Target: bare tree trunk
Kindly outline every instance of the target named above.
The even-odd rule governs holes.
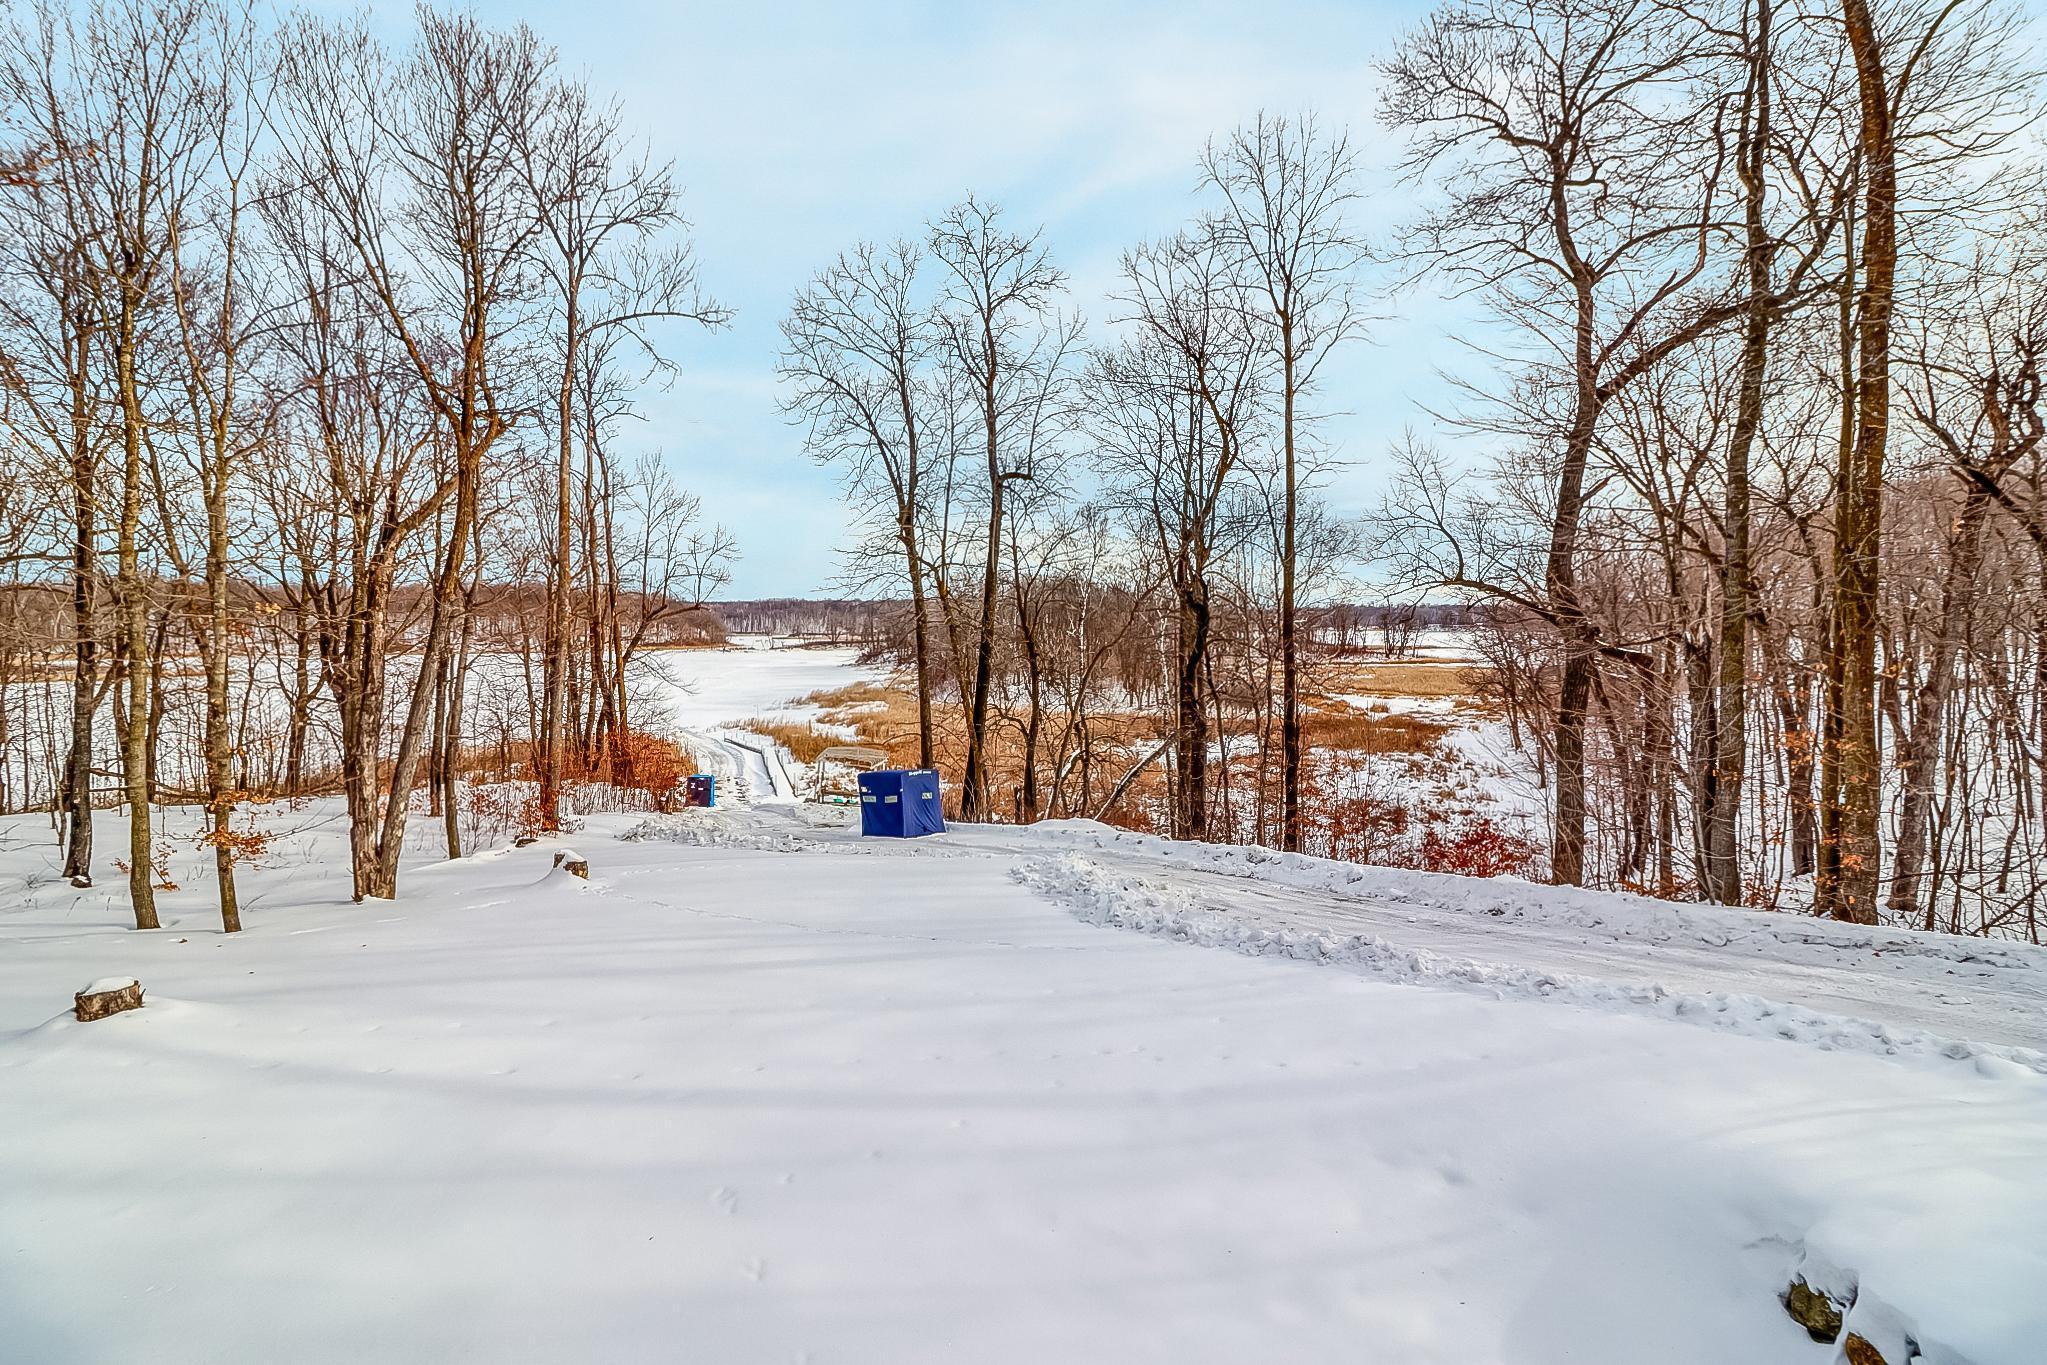
[[[1302,729],[1299,711],[1299,678],[1297,633],[1297,563],[1298,485],[1295,408],[1298,385],[1295,374],[1296,352],[1292,337],[1294,321],[1289,314],[1284,321],[1282,346],[1284,479],[1282,527],[1280,612],[1282,781],[1281,849],[1300,852],[1302,836],[1301,801]]]
[[[1838,604],[1843,533],[1841,518],[1850,501],[1849,487],[1855,441],[1857,402],[1853,291],[1856,274],[1854,225],[1843,223],[1844,265],[1838,300],[1837,336],[1842,379],[1831,505],[1835,516],[1833,561],[1825,575],[1826,641],[1821,689],[1821,724],[1818,738],[1817,845],[1814,873],[1814,908],[1817,915],[1835,915],[1839,897],[1843,842],[1842,763],[1841,739],[1843,723],[1847,652],[1841,642],[1841,617]]]
[[[575,407],[574,383],[580,338],[579,298],[576,290],[581,280],[572,261],[568,271],[570,282],[564,291],[565,353],[557,397],[558,455],[555,484],[556,523],[545,634],[538,795],[541,828],[551,831],[559,828],[559,789],[568,721],[569,621],[573,531],[571,512]]]
[[[305,598],[302,592],[293,604],[294,654],[294,684],[288,723],[284,784],[285,794],[295,797],[304,794],[305,781],[304,770],[307,734],[310,726],[312,689],[311,658],[313,646],[312,630],[305,607]]]
[[[900,525],[911,592],[913,619],[913,652],[918,711],[919,765],[922,769],[935,769],[935,759],[930,672],[930,650],[928,614],[923,568],[918,551],[914,517],[905,517]]]
[[[1740,384],[1725,473],[1725,541],[1720,574],[1721,614],[1713,800],[1705,815],[1704,889],[1708,899],[1726,905],[1741,905],[1744,899],[1739,852],[1739,819],[1747,754],[1747,626],[1750,609],[1750,453],[1761,421],[1770,332],[1774,311],[1770,285],[1773,242],[1764,222],[1765,177],[1770,135],[1771,13],[1769,0],[1757,0],[1738,174],[1743,188],[1748,297],[1740,360]]]
[[[454,513],[439,573],[420,670],[394,757],[379,838],[371,895],[384,899],[395,898],[406,827],[408,806],[426,733],[433,690],[428,680],[439,670],[459,603],[460,586],[476,504],[476,475],[470,458],[458,456],[462,463],[458,471]]]
[[[1004,495],[1006,484],[999,457],[995,375],[996,353],[992,327],[984,328],[984,354],[988,357],[982,397],[990,496],[986,550],[968,723],[968,743],[962,787],[961,818],[965,823],[985,819],[989,806],[986,739],[998,594]]]
[[[1973,484],[1966,493],[1945,578],[1939,627],[1931,643],[1926,673],[1915,696],[1910,728],[1903,738],[1897,762],[1904,789],[1887,907],[1901,923],[1918,918],[1921,875],[1927,852],[1935,764],[1939,754],[1943,715],[1954,681],[1956,663],[1965,640],[1982,556],[1982,536],[1989,506],[1988,495]]]
[[[455,859],[463,856],[460,822],[459,788],[462,737],[464,732],[465,685],[474,620],[473,585],[463,604],[461,625],[454,653],[447,669],[447,705],[439,738],[440,762],[440,803],[442,807],[448,858]]]
[[[1176,837],[1199,841],[1207,838],[1206,804],[1209,733],[1207,712],[1200,687],[1209,646],[1210,607],[1205,586],[1195,577],[1179,591],[1179,655],[1175,676],[1177,750]]]
[[[233,768],[234,751],[229,700],[230,617],[228,595],[229,538],[225,489],[227,470],[225,416],[215,433],[214,468],[207,498],[208,539],[206,565],[209,646],[205,661],[207,678],[205,732],[207,788],[219,906],[224,933],[240,932],[241,924],[235,873],[236,855],[232,827],[236,783]]]
[[[1862,110],[1860,144],[1866,175],[1861,287],[1856,311],[1856,429],[1836,520],[1835,646],[1841,658],[1834,741],[1838,754],[1839,850],[1830,902],[1834,917],[1854,922],[1876,923],[1881,851],[1879,826],[1883,766],[1878,732],[1876,656],[1882,499],[1889,412],[1890,337],[1896,263],[1896,170],[1889,88],[1882,65],[1882,41],[1866,0],[1843,0],[1842,13],[1857,71]]]
[[[154,896],[151,814],[152,775],[150,770],[152,715],[147,599],[140,561],[143,461],[142,433],[144,424],[134,367],[135,321],[133,305],[124,288],[115,361],[122,413],[123,485],[117,544],[117,568],[123,624],[121,661],[127,693],[125,725],[122,735],[123,775],[129,811],[129,889],[137,929],[159,928]]]
[[[99,680],[97,625],[95,618],[96,556],[96,493],[93,485],[95,469],[84,428],[90,419],[85,407],[81,373],[75,386],[74,431],[71,477],[73,507],[72,580],[73,675],[70,747],[66,765],[62,803],[68,818],[63,875],[78,887],[90,886],[93,833],[92,776],[95,713]]]

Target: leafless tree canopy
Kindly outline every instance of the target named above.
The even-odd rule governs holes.
[[[1498,866],[1568,882],[2036,940],[2047,846],[2047,240],[2024,12],[2009,0],[1447,0],[1380,55],[1380,127],[1348,130],[1311,112],[1256,113],[1189,150],[1183,226],[1127,250],[1104,298],[1079,300],[1044,230],[972,191],[820,264],[783,316],[777,380],[792,442],[839,475],[855,520],[844,603],[727,605],[734,622],[779,622],[868,644],[916,701],[903,733],[972,819],[1108,818],[1173,834],[1360,858],[1413,857],[1415,828],[1469,819],[1388,799],[1344,744],[1340,680],[1373,648],[1412,648],[1424,624],[1456,625],[1481,657],[1471,682],[1540,792],[1531,841]],[[331,793],[347,811],[356,897],[397,895],[401,851],[424,817],[458,855],[465,808],[515,794],[524,828],[561,829],[574,791],[673,780],[641,681],[651,649],[711,637],[738,547],[633,432],[637,400],[672,374],[677,338],[728,322],[695,257],[674,172],[642,149],[632,114],[560,67],[542,35],[424,6],[398,41],[359,19],[268,15],[239,0],[43,0],[0,27],[0,698],[0,805],[46,808],[75,883],[120,868],[138,927],[158,924],[155,807],[203,807],[225,928],[240,925],[234,869],[261,838],[256,802]],[[1388,313],[1425,318],[1446,297],[1481,310],[1446,402],[1385,453],[1345,449],[1331,377]],[[1369,516],[1341,516],[1326,493],[1339,454],[1384,475]],[[1398,229],[1366,242],[1366,187],[1389,174],[1407,195]],[[116,853],[93,846],[91,809],[120,802],[131,814]]]

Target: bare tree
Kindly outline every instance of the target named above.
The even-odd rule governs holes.
[[[1581,598],[1578,562],[1591,463],[1603,416],[1615,398],[1661,363],[1748,311],[1747,298],[1720,276],[1714,248],[1723,231],[1724,164],[1693,90],[1705,47],[1698,29],[1651,0],[1463,0],[1436,13],[1386,64],[1385,116],[1411,137],[1405,166],[1411,181],[1429,177],[1445,198],[1415,225],[1411,249],[1419,263],[1483,292],[1495,310],[1529,337],[1531,354],[1517,366],[1542,392],[1506,394],[1505,430],[1541,444],[1553,471],[1541,590],[1532,595],[1475,579],[1465,584],[1540,615],[1559,636],[1562,656],[1554,738],[1553,878],[1567,884],[1584,880],[1586,836],[1586,731],[1600,657],[1616,649]]]
[[[1821,802],[1822,844],[1816,891],[1818,906],[1839,919],[1875,923],[1881,868],[1881,804],[1884,766],[1877,707],[1881,681],[1877,659],[1882,521],[1890,425],[1892,332],[1899,273],[1901,141],[1925,141],[1936,151],[1911,159],[1919,173],[1954,164],[1956,145],[1979,157],[1994,155],[2013,127],[2011,96],[2021,83],[2008,58],[2012,19],[2000,6],[1952,0],[1907,3],[1880,25],[1867,0],[1842,0],[1841,17],[1857,78],[1862,195],[1853,322],[1853,381],[1844,385],[1843,434],[1834,523],[1832,638]]]
[[[990,809],[986,749],[1002,559],[1005,494],[1012,483],[1034,477],[1037,461],[1054,435],[1080,324],[1056,316],[1053,302],[1065,282],[1035,235],[1021,236],[1002,227],[998,208],[969,196],[930,226],[930,251],[949,275],[937,316],[946,356],[963,380],[978,418],[986,530],[968,706],[967,752],[962,783],[961,818],[983,820]]]
[[[557,457],[553,494],[556,518],[546,635],[543,696],[538,738],[539,820],[545,830],[559,826],[559,787],[569,722],[570,602],[574,577],[573,506],[580,403],[577,380],[596,343],[617,332],[657,366],[661,356],[650,330],[661,322],[682,320],[716,328],[729,319],[729,310],[700,294],[694,258],[686,242],[663,245],[661,238],[684,227],[671,171],[628,154],[617,109],[597,106],[580,82],[558,82],[545,91],[526,125],[512,129],[540,225],[535,254],[550,283],[558,370],[553,409]],[[615,346],[600,352],[608,359],[621,354]]]
[[[1281,481],[1280,518],[1279,644],[1281,669],[1282,802],[1281,847],[1300,850],[1302,746],[1298,625],[1300,500],[1304,477],[1302,400],[1312,388],[1321,365],[1340,343],[1359,334],[1364,320],[1354,292],[1366,249],[1347,221],[1357,196],[1355,160],[1346,132],[1325,132],[1310,113],[1293,120],[1261,114],[1252,124],[1207,147],[1202,160],[1203,182],[1219,193],[1224,206],[1204,227],[1243,272],[1244,297],[1262,325],[1262,334],[1277,363]]]
[[[226,933],[241,929],[235,878],[237,848],[232,823],[239,784],[236,780],[229,685],[235,626],[230,614],[231,484],[262,430],[242,393],[253,331],[263,325],[250,280],[250,197],[257,177],[256,148],[265,135],[271,53],[246,9],[212,12],[197,73],[209,95],[202,146],[208,190],[191,223],[175,217],[167,225],[171,248],[170,287],[189,425],[191,458],[198,477],[205,521],[203,575],[206,607],[195,632],[206,676],[204,735],[207,798],[220,913]],[[176,538],[166,528],[166,544],[176,561]]]
[[[2047,357],[2047,289],[2037,225],[2019,224],[2006,243],[1987,246],[1961,269],[1938,273],[1926,288],[1928,317],[1909,356],[1905,400],[1915,423],[1947,458],[1965,490],[1953,519],[1936,623],[1895,762],[1902,784],[1895,851],[1886,907],[1895,919],[1909,924],[1921,919],[1935,788],[1944,718],[1977,609],[1990,515],[2013,470],[2025,466],[2047,437],[2047,418],[2042,411],[2042,366]]]
[[[1210,674],[1212,631],[1211,564],[1243,530],[1242,506],[1230,507],[1264,393],[1260,348],[1240,304],[1230,258],[1207,242],[1182,236],[1125,254],[1123,304],[1143,329],[1141,338],[1098,358],[1091,380],[1099,462],[1115,503],[1123,507],[1160,561],[1175,598],[1174,708],[1169,732],[1176,756],[1172,833],[1188,840],[1207,838]]]
[[[471,18],[421,11],[415,45],[394,62],[362,27],[298,20],[284,50],[282,156],[287,179],[334,228],[333,235],[426,399],[448,458],[442,484],[450,507],[433,573],[434,590],[419,666],[395,752],[374,849],[357,846],[372,865],[358,869],[358,894],[394,896],[409,803],[431,714],[434,680],[456,628],[485,460],[519,415],[508,397],[521,329],[533,305],[523,269],[541,225],[524,173],[523,136],[543,97],[551,56],[524,27],[497,34]]]
[[[209,132],[227,92],[207,80],[210,11],[202,0],[162,4],[121,0],[86,12],[81,21],[51,7],[36,10],[12,39],[10,91],[18,116],[54,170],[63,168],[66,230],[75,232],[84,287],[77,302],[95,316],[86,331],[103,349],[117,416],[121,475],[115,551],[119,657],[125,704],[117,708],[125,789],[129,807],[128,878],[137,928],[155,928],[155,849],[151,825],[156,699],[150,600],[153,585],[146,561],[145,499],[149,441],[166,416],[158,410],[151,369],[175,269],[177,234],[202,188]]]
[[[885,248],[863,242],[822,271],[800,292],[781,326],[785,338],[779,373],[790,390],[786,410],[806,424],[806,445],[814,457],[840,465],[864,512],[890,521],[911,599],[912,660],[918,709],[919,764],[934,766],[927,571],[919,538],[926,468],[925,425],[933,383],[927,371],[936,342],[930,305],[919,297],[917,275],[924,258],[919,246],[900,240]]]
[[[100,610],[104,480],[113,430],[103,415],[110,407],[99,333],[103,320],[97,303],[82,184],[73,167],[57,164],[49,133],[64,133],[65,113],[54,80],[51,30],[13,25],[4,31],[0,96],[41,146],[5,177],[0,206],[7,225],[0,235],[6,286],[0,293],[7,343],[0,351],[0,376],[5,385],[4,422],[18,449],[46,451],[68,514],[65,547],[69,579],[71,678],[68,746],[55,804],[62,817],[63,877],[80,889],[92,885],[95,715],[113,678],[103,670]]]

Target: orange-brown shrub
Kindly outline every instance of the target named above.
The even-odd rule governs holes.
[[[1501,828],[1489,817],[1477,816],[1447,832],[1434,825],[1424,832],[1421,844],[1422,867],[1427,870],[1480,878],[1507,875],[1528,875],[1534,870],[1540,850],[1532,841]]]
[[[617,749],[612,779],[616,784],[645,792],[660,812],[670,810],[675,792],[691,769],[691,763],[678,745],[664,738],[638,731],[629,731],[621,738]]]
[[[1329,804],[1321,833],[1328,857],[1365,864],[1384,863],[1395,855],[1398,843],[1409,830],[1410,813],[1404,804],[1364,795],[1334,799]]]

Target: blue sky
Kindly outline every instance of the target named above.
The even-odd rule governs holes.
[[[742,547],[731,597],[814,594],[827,590],[850,536],[834,474],[811,463],[776,405],[777,326],[795,289],[835,253],[861,239],[907,234],[969,190],[1000,203],[1015,225],[1043,225],[1053,255],[1072,277],[1076,305],[1098,321],[1123,248],[1181,225],[1195,210],[1194,160],[1205,139],[1257,114],[1314,108],[1326,122],[1349,124],[1368,164],[1384,167],[1394,150],[1373,124],[1374,62],[1419,6],[1268,1],[1256,4],[480,4],[486,21],[526,20],[601,92],[614,93],[655,154],[676,163],[709,289],[737,309],[736,325],[718,334],[676,338],[682,374],[665,392],[647,395],[627,445],[660,450]],[[1324,430],[1343,462],[1328,489],[1339,510],[1359,512],[1377,500],[1386,445],[1445,392],[1435,369],[1457,361],[1441,301],[1406,299],[1331,371],[1321,404],[1335,413]],[[1401,198],[1378,173],[1363,226],[1380,230],[1398,218]]]

